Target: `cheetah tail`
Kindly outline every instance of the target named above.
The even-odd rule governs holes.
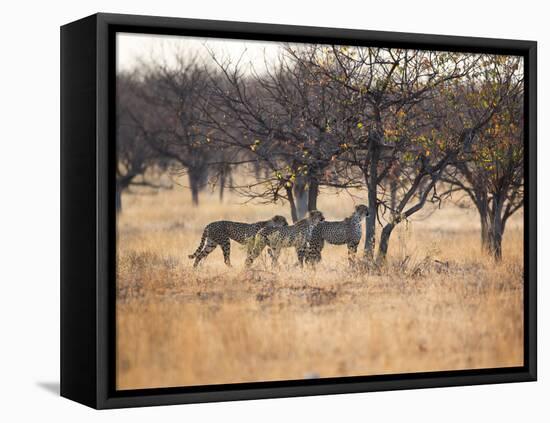
[[[188,258],[192,259],[194,258],[200,253],[204,246],[206,238],[206,228],[203,232],[199,245],[194,253],[188,256]]]

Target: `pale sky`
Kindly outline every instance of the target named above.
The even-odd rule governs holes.
[[[174,58],[178,51],[187,52],[191,54],[198,54],[199,58],[209,61],[211,60],[208,49],[212,50],[220,62],[227,58],[234,63],[240,59],[243,65],[253,64],[256,71],[261,72],[264,67],[264,56],[268,62],[274,61],[280,53],[281,43],[273,42],[194,37],[125,33],[117,33],[117,71],[129,71],[140,65],[140,59],[146,63],[157,60],[171,65],[175,63]]]
[[[210,51],[214,53],[217,60],[223,63],[229,60],[234,66],[240,59],[240,70],[248,74],[252,68],[259,74],[264,72],[267,64],[272,66],[282,52],[283,43],[277,42],[226,39],[199,37],[175,36],[151,34],[117,33],[117,72],[124,71],[132,71],[142,63],[146,65],[155,62],[165,63],[169,66],[176,64],[176,58],[179,52],[185,55],[195,55],[206,63],[212,62]]]

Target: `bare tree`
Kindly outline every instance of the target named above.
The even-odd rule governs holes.
[[[300,60],[305,60],[316,69],[319,78],[328,78],[331,87],[335,87],[335,95],[349,110],[348,118],[340,122],[342,133],[348,139],[341,146],[338,158],[361,171],[368,193],[369,215],[366,220],[365,255],[372,260],[374,256],[376,221],[380,204],[385,202],[384,195],[380,194],[379,188],[406,154],[413,157],[407,167],[412,174],[400,200],[396,199],[397,209],[392,212],[394,225],[400,221],[396,216],[409,215],[421,209],[424,205],[428,194],[424,192],[417,195],[420,188],[432,186],[421,183],[426,178],[430,178],[434,184],[450,161],[448,154],[437,155],[426,152],[422,143],[428,139],[415,136],[416,131],[426,131],[427,122],[422,117],[424,103],[433,97],[436,89],[443,84],[464,77],[474,66],[479,57],[460,54],[410,50],[334,46],[311,48],[308,56],[301,55]],[[389,235],[393,227],[387,226],[379,251],[379,257],[385,257]],[[419,202],[407,209],[408,202],[419,196]]]
[[[516,57],[491,56],[485,59],[483,71],[467,85],[462,86],[461,108],[467,110],[467,116],[478,114],[486,108],[494,111],[478,134],[471,151],[450,167],[445,178],[455,189],[460,189],[468,195],[478,211],[481,224],[481,241],[482,249],[490,253],[499,261],[502,256],[502,239],[508,219],[523,206],[524,178],[523,103],[524,105],[522,58]],[[464,110],[457,116],[465,116]]]
[[[139,77],[132,74],[119,74],[117,78],[117,137],[116,142],[117,154],[116,177],[116,196],[115,201],[117,213],[122,210],[122,203],[121,194],[132,186],[146,186],[156,188],[161,187],[158,183],[151,181],[147,174],[157,163],[157,156],[143,137],[139,127],[135,125],[133,114],[142,112],[145,106],[136,95],[140,85]]]
[[[235,152],[232,164],[252,164],[257,181],[253,184],[246,184],[235,187],[241,194],[257,201],[270,202],[283,199],[289,203],[293,220],[299,220],[307,211],[316,209],[320,186],[330,184],[323,172],[331,163],[331,159],[338,148],[337,140],[330,132],[330,122],[335,119],[332,115],[334,102],[329,98],[323,86],[316,83],[312,74],[299,62],[295,62],[292,57],[282,55],[276,67],[272,69],[266,68],[264,74],[253,72],[249,75],[244,74],[239,64],[213,58],[219,69],[220,78],[211,78],[211,89],[203,104],[217,144]],[[257,171],[261,168],[265,170],[263,174]]]
[[[159,155],[170,161],[170,167],[174,173],[187,175],[192,196],[192,204],[196,206],[199,202],[199,192],[206,186],[208,179],[208,167],[213,151],[205,129],[201,124],[201,110],[199,106],[201,91],[206,89],[207,79],[206,70],[198,64],[196,58],[180,52],[175,59],[177,65],[171,66],[165,63],[156,63],[145,69],[138,94],[147,110],[140,115],[133,115],[135,124],[139,127],[143,138],[148,142],[149,147]]]

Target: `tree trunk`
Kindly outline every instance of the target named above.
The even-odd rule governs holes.
[[[319,186],[318,181],[316,178],[312,178],[309,180],[308,197],[308,211],[318,210],[317,209],[317,201],[319,190]]]
[[[383,265],[386,260],[387,253],[389,245],[390,236],[395,226],[396,225],[392,223],[387,223],[384,227],[381,234],[379,247],[378,248],[378,252],[376,262],[379,265]]]
[[[489,225],[487,213],[482,214],[480,211],[481,234],[481,247],[482,251],[487,252],[491,251],[490,250],[490,245],[489,247],[490,242],[489,229]]]
[[[189,182],[191,190],[192,198],[192,202],[193,206],[199,206],[199,192],[203,187],[207,178],[207,173],[205,168],[200,166],[195,167],[188,167],[188,174]]]
[[[199,193],[200,189],[199,184],[199,176],[196,170],[189,169],[188,175],[191,192],[192,198],[192,205],[194,206],[198,206],[199,204]]]
[[[116,183],[115,200],[115,206],[116,212],[117,214],[121,212],[122,210],[121,190],[119,183]]]
[[[474,202],[478,211],[480,219],[481,231],[481,248],[483,252],[490,252],[489,221],[489,207],[487,194],[485,192],[481,192],[478,190],[474,192]]]
[[[219,201],[222,202],[223,202],[224,197],[224,193],[226,182],[226,172],[225,168],[221,170],[219,181]]]
[[[308,193],[306,190],[306,180],[302,177],[298,177],[294,183],[293,192],[295,201],[296,209],[297,220],[304,218],[308,210]]]
[[[197,185],[193,184],[191,186],[192,201],[192,205],[196,207],[197,206],[199,205],[199,190]]]
[[[222,184],[220,184],[219,193],[219,199],[220,203],[222,203],[224,199],[224,185]]]
[[[371,140],[369,150],[370,160],[367,172],[364,172],[368,191],[368,208],[369,214],[366,218],[366,229],[364,250],[366,258],[371,261],[374,257],[375,237],[377,206],[377,194],[378,172],[379,151],[373,140]]]
[[[500,261],[502,258],[502,248],[503,226],[502,217],[503,201],[501,196],[493,196],[493,212],[491,218],[491,226],[489,232],[489,250],[495,259],[495,260]]]
[[[231,172],[230,171],[228,177],[228,181],[229,191],[232,192],[234,191],[233,185],[234,187],[233,178],[233,173]]]
[[[122,192],[126,190],[130,186],[131,182],[135,176],[134,174],[129,174],[117,178],[115,185],[115,209],[117,214],[122,212]]]
[[[287,196],[291,210],[291,216],[293,223],[297,222],[297,214],[296,207],[293,194],[292,192],[292,188],[285,188],[287,193]]]
[[[394,212],[397,206],[397,192],[398,186],[395,177],[392,177],[391,181],[390,182],[390,205],[392,212]]]
[[[493,256],[496,261],[500,261],[502,258],[502,238],[503,234],[501,228],[494,228],[489,232],[490,236],[490,240],[489,245],[490,252]]]

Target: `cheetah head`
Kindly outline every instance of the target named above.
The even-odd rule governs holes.
[[[311,223],[315,225],[320,222],[324,221],[325,219],[323,213],[319,211],[315,210],[308,212],[308,217]]]
[[[281,227],[288,226],[288,223],[285,217],[280,215],[276,215],[272,217],[270,226],[277,227]]]
[[[369,215],[368,208],[367,206],[363,204],[358,204],[360,205],[355,206],[355,214],[359,215],[360,216],[365,216],[365,217]]]

